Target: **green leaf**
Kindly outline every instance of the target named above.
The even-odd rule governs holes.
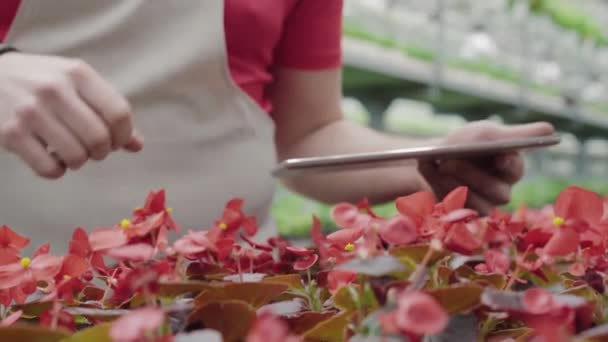
[[[425,290],[425,292],[434,297],[445,310],[451,315],[453,314],[467,312],[476,308],[481,304],[481,295],[483,292],[483,288],[474,284],[465,284],[463,285],[458,285],[444,288]]]
[[[77,332],[71,336],[60,341],[62,342],[112,342],[112,341],[109,335],[110,323],[104,323]]]
[[[357,299],[354,294],[358,296],[358,294],[352,291],[358,291],[353,285],[348,285],[341,288],[333,295],[332,300],[335,307],[343,311],[353,311],[358,310]]]
[[[52,307],[52,302],[48,301],[46,302],[33,302],[25,304],[19,305],[15,305],[12,307],[14,312],[20,310],[23,312],[22,317],[27,318],[33,318],[38,317],[44,312],[48,310]]]
[[[408,271],[408,268],[396,258],[391,256],[379,256],[379,257],[360,259],[354,259],[338,266],[336,270],[346,271],[377,277],[391,274]]]
[[[345,341],[346,328],[352,318],[355,314],[355,312],[343,312],[336,315],[331,318],[320,323],[304,334],[304,338],[308,341],[329,342],[340,342]]]
[[[32,326],[23,324],[16,324],[9,327],[0,327],[0,341],[16,341],[39,342],[51,342],[60,341],[69,336],[69,332],[61,329],[53,330],[37,326]]]

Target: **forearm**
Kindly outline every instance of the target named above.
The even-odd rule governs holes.
[[[415,161],[409,161],[396,166],[359,170],[333,172],[329,173],[304,175],[286,180],[285,184],[290,188],[305,195],[324,202],[333,203],[341,201],[357,201],[365,197],[373,203],[379,203],[392,200],[396,197],[422,190],[429,190],[428,186],[419,172]],[[287,147],[279,150],[280,159],[347,153],[368,152],[399,148],[419,146],[430,142],[422,140],[384,134],[362,126],[343,120],[337,120],[315,130],[303,138]]]

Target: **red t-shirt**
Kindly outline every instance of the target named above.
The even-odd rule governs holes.
[[[272,105],[266,93],[266,89],[272,82],[271,67],[276,66],[309,70],[329,69],[339,67],[341,63],[341,24],[343,0],[225,0],[225,27],[229,69],[236,84],[251,97],[267,112],[272,112]],[[21,0],[2,0],[0,7],[0,40],[4,39],[18,10]]]

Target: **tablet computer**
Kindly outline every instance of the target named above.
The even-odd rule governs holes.
[[[361,153],[357,153],[288,159],[280,163],[272,172],[274,177],[281,178],[299,175],[305,173],[339,171],[353,169],[361,169],[386,166],[414,159],[419,160],[430,159],[439,160],[489,156],[492,155],[525,150],[536,149],[560,144],[560,137],[556,135],[545,136],[483,142],[440,146],[430,146]]]

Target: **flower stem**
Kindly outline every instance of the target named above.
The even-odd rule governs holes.
[[[61,310],[61,306],[57,300],[53,301],[53,305],[51,313],[51,329],[53,330],[57,329],[59,317],[59,314]]]

